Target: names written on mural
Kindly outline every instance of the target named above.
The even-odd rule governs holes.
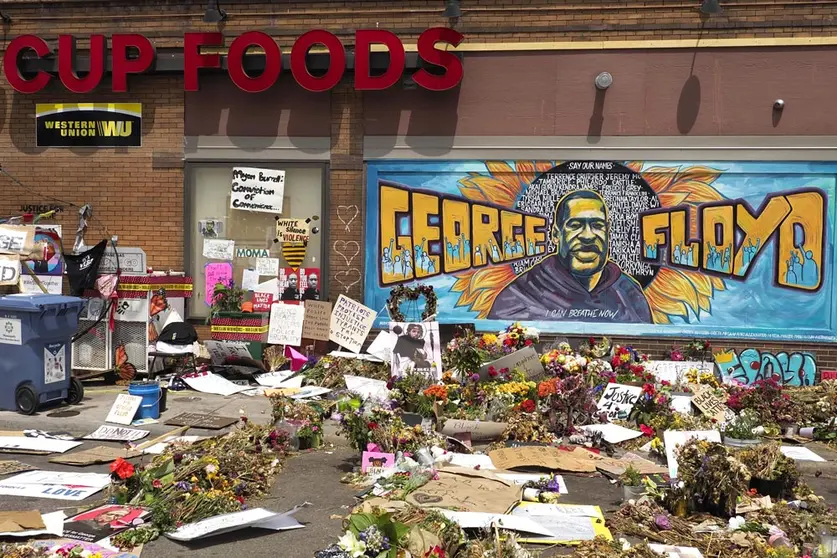
[[[329,339],[355,353],[360,353],[362,346],[372,327],[377,313],[373,310],[354,300],[343,295],[340,295],[331,314],[329,334]]]

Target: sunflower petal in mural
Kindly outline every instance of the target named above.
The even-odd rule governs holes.
[[[653,323],[668,324],[676,317],[688,323],[693,319],[700,320],[701,314],[710,312],[712,299],[716,292],[726,289],[723,280],[697,271],[661,267],[645,269],[646,279],[642,285]],[[704,166],[654,166],[643,170],[643,162],[632,161],[624,164],[625,169],[640,176],[650,190],[648,194],[656,198],[659,208],[683,206],[696,211],[700,204],[724,200],[723,196],[712,186],[723,171]],[[547,172],[557,169],[559,163],[552,161],[486,161],[487,174],[473,173],[459,180],[459,190],[463,197],[472,201],[485,202],[509,208],[523,209],[520,202],[534,182]],[[479,270],[470,270],[455,275],[456,281],[451,290],[460,294],[456,305],[477,312],[477,319],[488,318],[493,305],[502,290],[540,260],[541,256],[525,264],[498,263],[491,267]],[[697,236],[697,219],[690,219],[691,236]],[[627,254],[627,259],[638,259],[639,254]],[[550,253],[554,253],[552,239],[548,239]],[[618,263],[623,270],[629,266],[623,261]],[[619,246],[610,252],[623,252]]]

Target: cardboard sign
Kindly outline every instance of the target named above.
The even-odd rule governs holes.
[[[285,178],[285,171],[279,170],[243,167],[233,167],[230,203],[230,208],[239,210],[280,214],[282,213]]]
[[[27,256],[33,251],[34,245],[35,227],[6,225],[0,225],[0,254],[22,255]]]
[[[490,458],[498,469],[511,469],[519,467],[537,467],[552,470],[591,473],[596,471],[595,457],[592,453],[579,449],[571,452],[552,447],[521,447],[517,448],[504,448],[489,452]]]
[[[0,255],[0,286],[13,285],[17,285],[21,276],[21,263],[19,257],[17,256]]]
[[[463,433],[470,433],[472,441],[482,441],[495,440],[500,438],[507,427],[506,423],[487,421],[477,421],[454,419],[447,419],[441,429],[441,433],[447,436],[453,436]]]
[[[326,301],[306,300],[302,333],[302,338],[316,340],[325,341],[329,341],[330,323],[332,308],[331,302]]]
[[[132,450],[128,450],[116,447],[104,446],[98,446],[93,448],[87,449],[69,454],[53,457],[48,460],[52,463],[74,466],[85,466],[94,464],[109,463],[114,461],[119,458],[128,459],[139,456],[143,452]]]
[[[598,405],[599,410],[607,413],[607,419],[610,421],[627,419],[634,405],[642,392],[642,387],[610,383],[606,385]]]
[[[187,426],[195,428],[199,428],[213,430],[219,430],[237,422],[239,419],[235,418],[214,416],[200,413],[184,413],[166,421],[165,424],[172,426]]]
[[[727,415],[730,411],[726,405],[725,401],[716,395],[710,386],[699,384],[690,384],[689,386],[694,394],[691,401],[705,416],[715,419],[719,424],[724,423],[727,419]]]
[[[359,353],[374,323],[377,313],[373,310],[356,301],[341,294],[338,299],[331,314],[330,323],[329,340],[333,341],[339,345],[355,353]]]
[[[310,234],[309,225],[306,219],[291,219],[283,218],[276,221],[276,239],[281,242],[308,242],[310,239]]]
[[[2,460],[0,463],[0,475],[4,475],[27,471],[36,469],[35,467],[28,464],[13,460]]]
[[[38,530],[44,529],[46,526],[39,511],[22,511],[0,512],[0,532],[5,535],[19,533],[27,531]]]
[[[290,304],[281,302],[277,302],[271,306],[268,339],[268,343],[273,344],[296,346],[297,347],[301,345],[302,334],[305,311],[305,307],[301,304]]]
[[[490,379],[489,373],[489,368],[493,366],[498,371],[506,368],[510,370],[518,369],[524,372],[527,379],[533,379],[538,378],[544,375],[545,371],[538,355],[534,348],[530,346],[519,350],[494,361],[482,365],[479,372],[481,380],[486,380]]]
[[[107,422],[124,425],[130,425],[136,414],[142,401],[142,397],[125,394],[119,394],[116,399],[105,421]]]
[[[437,480],[432,480],[407,496],[406,501],[410,504],[423,508],[450,508],[465,511],[474,511],[503,514],[515,503],[520,499],[520,489],[492,476],[480,475],[478,471],[471,470],[468,475],[464,474],[456,474],[447,469],[443,469],[437,472]]]
[[[362,457],[361,469],[364,474],[373,475],[379,475],[383,474],[385,469],[390,469],[395,467],[395,455],[391,453],[369,452],[364,450]]]
[[[274,295],[269,292],[254,292],[252,297],[253,311],[257,313],[265,313],[270,312],[271,306],[274,300]]]
[[[84,439],[97,440],[120,441],[135,441],[146,437],[150,432],[148,431],[126,428],[103,425],[98,428],[92,433],[84,437]]]

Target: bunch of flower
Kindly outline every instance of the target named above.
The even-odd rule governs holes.
[[[516,381],[507,382],[496,384],[493,389],[494,393],[505,394],[511,395],[516,401],[526,399],[533,395],[537,386],[534,382]]]
[[[588,365],[588,359],[580,355],[558,349],[554,349],[542,355],[541,361],[547,373],[554,376],[560,377],[564,377],[568,375],[575,375],[584,373]]]
[[[594,390],[588,387],[583,375],[575,375],[551,380],[551,385],[546,382],[542,382],[538,386],[538,394],[544,393],[547,404],[551,430],[557,434],[566,435],[574,433],[576,425],[582,425],[600,422],[599,417],[600,413],[594,395]]]
[[[687,360],[702,361],[710,360],[711,354],[711,343],[707,340],[693,340],[684,346],[683,351]]]
[[[598,341],[594,337],[590,337],[579,345],[578,351],[582,356],[593,359],[598,359],[608,357],[612,350],[612,345],[609,339],[605,337]]]
[[[805,408],[794,403],[776,378],[771,378],[764,380],[759,380],[748,386],[740,385],[734,385],[728,388],[727,406],[734,411],[739,411],[743,409],[751,409],[758,415],[763,425],[774,424],[795,424],[802,420],[805,415]]]
[[[648,359],[647,355],[641,354],[634,350],[634,348],[617,345],[614,350],[614,354],[611,360],[611,366],[615,375],[615,381],[618,383],[624,383],[653,382],[655,377],[645,371],[645,364]]]
[[[333,389],[341,389],[346,387],[344,378],[346,375],[357,376],[384,381],[390,379],[391,367],[389,362],[384,363],[367,361],[361,359],[325,356],[313,363],[305,373],[304,385],[315,385]]]
[[[519,322],[515,322],[499,333],[497,337],[497,342],[502,348],[503,352],[510,353],[524,348],[538,342],[539,338],[539,333],[537,329],[533,327],[523,326]]]
[[[339,434],[346,436],[353,448],[360,452],[366,451],[370,444],[375,444],[380,452],[394,453],[398,451],[413,452],[424,447],[429,447],[438,442],[438,437],[434,434],[425,432],[419,425],[412,427],[406,425],[398,412],[380,407],[366,410],[362,409],[342,415]]]
[[[428,398],[435,402],[437,401],[446,402],[448,401],[448,389],[446,385],[435,384],[430,386],[424,390],[423,395]]]
[[[391,377],[387,383],[387,388],[390,389],[390,398],[408,412],[419,412],[423,414],[427,413],[427,409],[422,410],[420,406],[427,401],[423,396],[424,391],[433,383],[431,379],[423,373],[412,370],[409,370],[402,375],[395,377]]]
[[[455,336],[446,346],[442,356],[443,371],[457,372],[461,377],[466,377],[478,372],[482,364],[491,360],[500,353],[499,347],[496,342],[496,338],[490,343],[485,340],[486,336],[478,336],[470,331],[466,331],[464,335]]]
[[[731,513],[735,510],[738,496],[748,491],[751,474],[747,467],[733,455],[727,447],[722,444],[703,440],[691,439],[675,450],[678,466],[678,478],[683,482],[686,495],[700,505],[719,507],[722,513]]]
[[[610,383],[615,381],[615,375],[609,362],[599,359],[594,359],[587,362],[587,371],[588,383],[591,387],[594,386]]]
[[[708,385],[714,388],[718,388],[720,385],[717,379],[712,371],[700,370],[697,368],[690,368],[685,372],[686,379],[688,383],[695,384]]]
[[[685,355],[681,349],[674,344],[670,349],[666,351],[664,356],[665,360],[674,361],[683,361],[686,359]]]
[[[738,457],[748,468],[754,478],[780,482],[788,490],[793,490],[800,481],[800,474],[793,459],[782,454],[778,443],[769,443],[742,450]]]
[[[736,417],[725,424],[723,430],[725,437],[741,440],[754,440],[759,439],[764,435],[765,431],[764,427],[758,413],[752,409],[743,409]]]
[[[76,543],[68,543],[56,544],[51,541],[43,541],[20,544],[8,544],[0,543],[0,555],[4,558],[102,558],[102,552],[86,550],[83,546]]]
[[[630,419],[635,421],[638,425],[644,425],[650,422],[652,418],[661,414],[672,414],[671,405],[671,398],[668,390],[668,386],[663,386],[658,390],[654,384],[647,383],[642,386],[642,391],[634,404],[630,414]]]

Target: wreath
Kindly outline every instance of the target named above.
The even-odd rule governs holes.
[[[420,285],[416,287],[409,287],[401,285],[391,289],[390,296],[387,301],[387,307],[389,314],[393,321],[398,322],[405,322],[406,318],[400,309],[401,303],[405,301],[416,301],[423,295],[425,299],[425,307],[421,318],[422,322],[437,313],[437,297],[432,286],[426,285]]]

